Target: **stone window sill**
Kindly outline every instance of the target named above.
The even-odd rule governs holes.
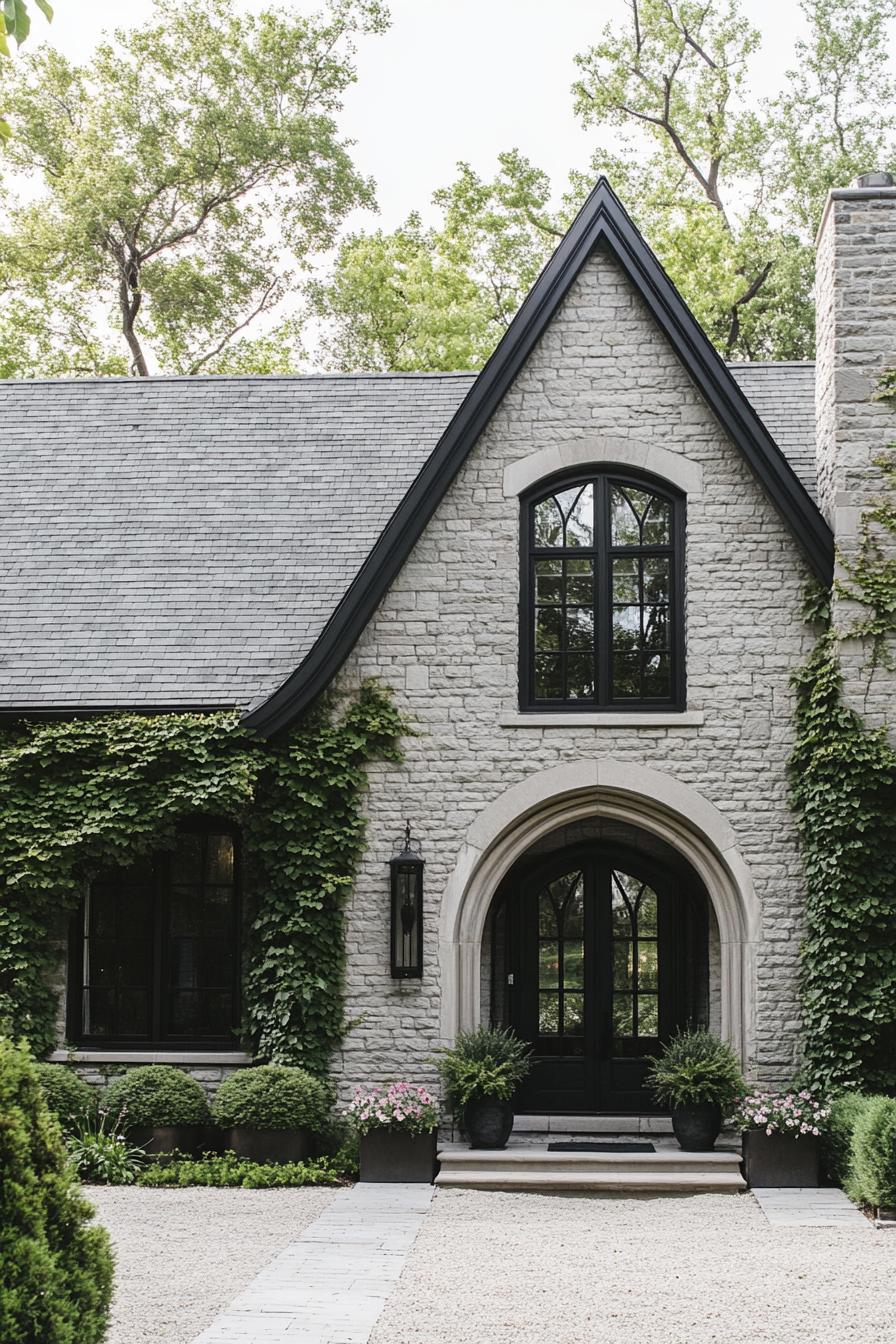
[[[92,1063],[105,1064],[122,1063],[188,1065],[200,1066],[205,1065],[247,1065],[252,1063],[251,1056],[242,1051],[162,1050],[111,1049],[80,1048],[74,1047],[70,1049],[61,1048],[53,1051],[49,1057],[50,1062],[69,1063]]]
[[[693,728],[702,726],[706,720],[703,711],[685,711],[681,712],[656,712],[554,713],[519,713],[503,715],[499,719],[499,726],[503,728],[614,728]]]

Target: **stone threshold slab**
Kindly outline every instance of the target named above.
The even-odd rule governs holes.
[[[842,1190],[835,1188],[785,1188],[753,1187],[751,1192],[771,1225],[775,1227],[831,1228],[838,1227],[854,1231],[874,1231],[874,1226],[848,1198]]]

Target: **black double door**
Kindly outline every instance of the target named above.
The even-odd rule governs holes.
[[[655,1110],[644,1082],[650,1055],[655,1054],[662,1040],[696,1013],[692,987],[694,967],[705,953],[705,931],[694,916],[694,905],[679,879],[636,854],[593,847],[565,851],[518,874],[505,906],[513,914],[508,924],[506,1018],[533,1047],[534,1069],[519,1098],[518,1109],[532,1113],[617,1112]]]

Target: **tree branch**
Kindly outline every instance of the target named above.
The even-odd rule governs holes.
[[[279,280],[275,277],[269,284],[256,308],[243,320],[222,337],[218,344],[203,356],[193,362],[188,371],[189,375],[194,375],[211,360],[221,353],[237,334],[245,328],[268,307],[269,300],[279,284]]]

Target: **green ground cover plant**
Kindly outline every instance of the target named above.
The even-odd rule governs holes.
[[[113,1263],[107,1235],[103,1229],[92,1225],[93,1210],[78,1194],[76,1177],[65,1152],[59,1127],[47,1108],[34,1064],[26,1048],[0,1037],[0,1299],[0,1338],[6,1344],[97,1344],[105,1337],[112,1286]]]
[[[207,1154],[197,1159],[176,1156],[174,1160],[152,1161],[137,1176],[137,1184],[144,1187],[172,1187],[181,1188],[193,1186],[258,1189],[292,1187],[311,1185],[338,1186],[357,1175],[357,1167],[349,1156],[322,1157],[298,1163],[258,1163],[238,1158],[233,1152],[220,1155]]]

